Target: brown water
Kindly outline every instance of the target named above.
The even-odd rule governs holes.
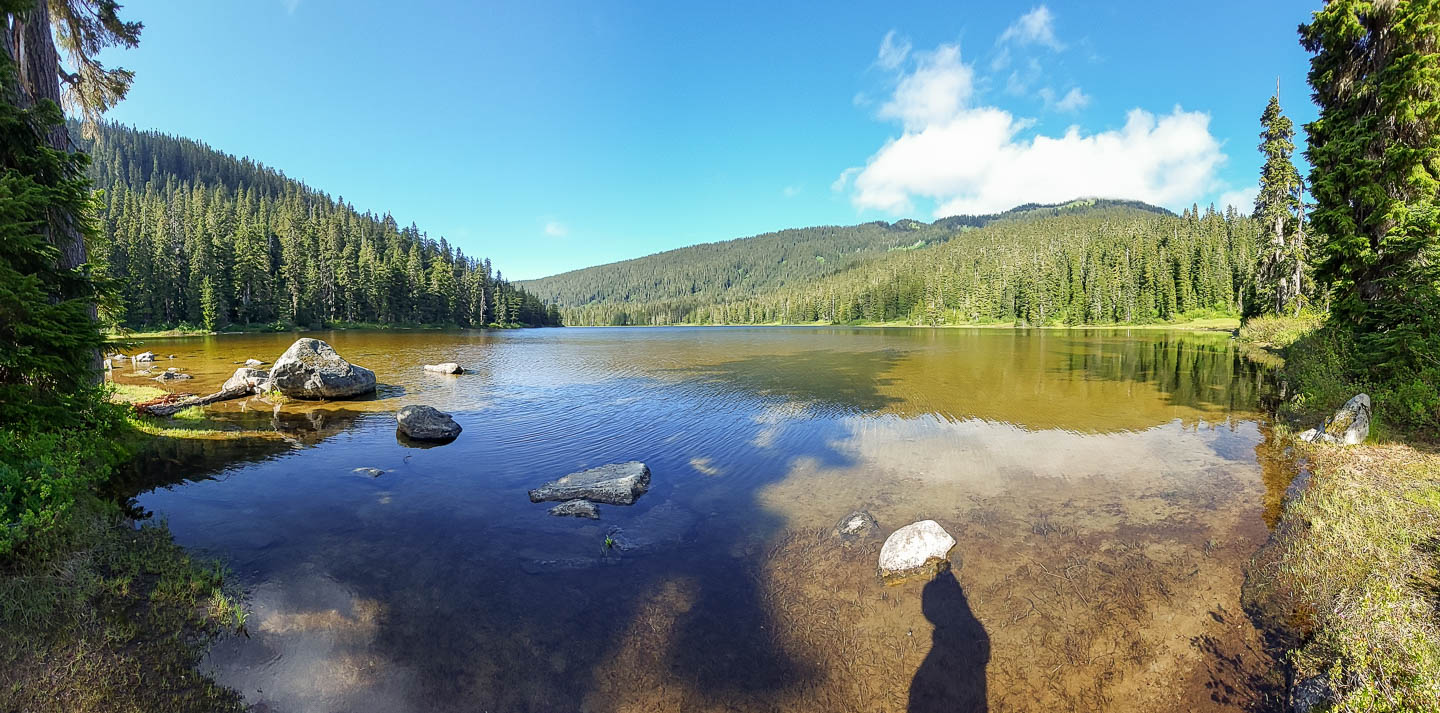
[[[1285,484],[1275,468],[1261,469],[1267,430],[1257,410],[1258,369],[1241,358],[1223,333],[799,328],[568,329],[498,332],[334,332],[317,334],[350,360],[374,369],[383,385],[373,401],[275,406],[258,399],[211,406],[211,413],[278,436],[239,444],[164,443],[137,470],[138,504],[166,520],[180,542],[227,558],[250,599],[249,634],[218,643],[204,665],[263,711],[1156,711],[1253,709],[1269,695],[1261,677],[1271,665],[1239,603],[1243,564],[1266,538],[1266,516]],[[624,460],[646,461],[654,487],[632,507],[601,506],[600,522],[549,517],[524,491],[573,470]],[[197,377],[174,388],[208,393],[248,356],[273,361],[295,335],[236,335],[145,343]],[[919,519],[935,519],[957,539],[952,574],[885,587],[874,572],[882,535]],[[413,402],[453,412],[466,431],[451,445],[415,450],[397,442],[391,412]],[[858,507],[879,518],[881,536],[847,543],[831,534],[836,521]],[[451,359],[472,370],[459,378],[425,373],[419,365]],[[378,479],[351,472],[359,466],[386,470]],[[603,546],[614,527],[623,549]]]

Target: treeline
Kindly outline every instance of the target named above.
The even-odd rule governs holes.
[[[101,274],[118,282],[120,302],[106,310],[106,321],[132,329],[186,325],[217,329],[227,325],[282,324],[314,327],[338,322],[444,324],[468,327],[559,325],[559,311],[547,308],[535,295],[509,282],[485,259],[468,256],[442,238],[432,239],[413,225],[401,228],[391,216],[364,213],[263,165],[217,151],[199,142],[110,124],[100,125],[94,140],[82,138],[78,125],[70,126],[76,146],[91,155],[90,178],[104,191],[99,219],[101,235],[90,256]]]
[[[1177,216],[1129,205],[1099,204],[1078,209],[1029,211],[964,232],[934,247],[885,253],[821,280],[802,283],[749,299],[717,302],[687,298],[638,303],[599,303],[563,309],[569,324],[715,324],[905,322],[917,325],[1015,323],[1032,325],[1150,323],[1203,315],[1239,315],[1253,295],[1258,225],[1245,215],[1195,207]]]

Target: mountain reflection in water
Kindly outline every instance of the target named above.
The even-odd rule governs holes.
[[[209,411],[217,418],[270,419],[287,437],[235,445],[165,445],[136,466],[137,503],[168,521],[179,542],[227,557],[251,599],[250,635],[220,641],[205,664],[254,703],[278,711],[550,710],[1239,710],[1265,694],[1254,679],[1269,666],[1238,604],[1242,565],[1264,537],[1267,482],[1255,455],[1265,436],[1256,407],[1262,375],[1220,334],[1114,330],[1077,331],[805,328],[571,329],[498,332],[336,332],[317,334],[387,384],[377,399],[339,404],[285,404],[277,415],[257,402],[219,404]],[[886,587],[874,575],[881,536],[845,543],[829,532],[840,516],[859,507],[877,516],[882,535],[917,519],[935,519],[957,538],[952,575]],[[549,517],[525,490],[575,470],[628,459],[647,462],[653,489],[631,507],[601,506],[600,521]],[[274,359],[294,335],[236,335],[146,343],[195,375],[191,392],[217,385],[245,358]],[[391,412],[413,402],[450,411],[466,431],[452,444],[418,451],[397,445]],[[419,370],[435,361],[457,361],[472,372],[455,378]],[[606,549],[604,539],[617,526],[628,549]]]

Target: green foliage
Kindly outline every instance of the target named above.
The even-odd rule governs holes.
[[[94,232],[89,217],[92,206],[83,155],[54,151],[46,144],[42,133],[61,120],[56,105],[46,101],[27,111],[7,102],[0,102],[0,423],[14,423],[42,410],[50,421],[63,422],[73,409],[72,394],[95,379],[91,363],[104,340],[90,316],[89,307],[100,296],[99,283],[83,270],[59,269],[60,251],[46,239],[52,220],[65,221],[86,233]],[[0,79],[13,91],[13,74],[8,67],[0,67]]]
[[[1331,286],[1336,322],[1354,330],[1374,370],[1388,372],[1387,381],[1415,378],[1420,364],[1436,364],[1433,337],[1440,329],[1440,157],[1440,4],[1432,0],[1331,0],[1299,29],[1303,46],[1313,54],[1309,78],[1321,114],[1308,126],[1311,190],[1317,205],[1310,218],[1320,238],[1317,248],[1316,277]]]
[[[125,453],[108,435],[117,432],[123,424],[123,415],[119,408],[104,402],[99,389],[91,388],[68,400],[71,411],[64,427],[58,427],[37,415],[15,421],[7,421],[0,429],[0,562],[32,537],[63,526],[80,500],[87,498],[97,485],[101,484]]]
[[[697,288],[693,296],[644,302],[641,297],[666,295],[666,291],[629,291],[624,299],[588,303],[563,309],[566,323],[593,324],[877,323],[899,321],[926,325],[1005,323],[1040,325],[1168,322],[1195,316],[1235,316],[1241,312],[1243,295],[1253,279],[1256,224],[1245,216],[1193,209],[1178,217],[1152,208],[1102,200],[1055,207],[1022,206],[1009,214],[978,219],[947,219],[928,225],[911,222],[890,240],[910,246],[918,230],[935,235],[927,246],[909,250],[881,250],[849,260],[843,270],[781,284],[761,281],[746,289],[756,295],[731,299],[741,288]],[[619,267],[631,265],[635,280],[655,285],[696,284],[697,275],[655,260],[670,253],[611,266],[602,275],[620,276]],[[727,244],[727,261],[746,264],[771,262],[773,244],[762,237]],[[526,284],[537,290],[579,290],[597,275],[582,271]],[[984,224],[956,233],[965,220]],[[849,229],[865,233],[877,224]],[[573,275],[579,284],[564,283]]]
[[[304,327],[341,323],[442,324],[470,327],[558,325],[559,313],[548,309],[534,294],[506,282],[487,260],[468,257],[444,239],[434,240],[413,225],[401,229],[391,216],[365,213],[252,161],[223,154],[198,142],[102,123],[92,141],[74,137],[94,158],[89,175],[104,192],[101,235],[92,255],[103,271],[123,285],[123,306],[115,317],[119,326],[135,329],[204,324],[208,330],[279,322]]]

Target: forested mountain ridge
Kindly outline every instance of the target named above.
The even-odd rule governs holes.
[[[849,270],[861,263],[887,253],[924,248],[941,243],[966,230],[981,228],[994,222],[1017,217],[1050,215],[1121,206],[1173,216],[1163,209],[1136,202],[1087,199],[1054,205],[1027,204],[1003,213],[977,216],[952,216],[929,223],[906,219],[892,223],[880,221],[851,226],[822,226],[784,230],[714,243],[705,243],[519,283],[546,302],[568,308],[613,303],[637,305],[678,300],[712,304],[758,297]]]
[[[462,326],[558,324],[558,312],[548,309],[532,294],[509,283],[486,259],[468,256],[442,238],[432,239],[413,224],[402,229],[390,214],[361,213],[352,206],[256,162],[217,151],[200,142],[112,124],[100,124],[93,139],[82,138],[78,125],[71,123],[72,141],[91,156],[90,177],[103,192],[98,234],[90,257],[100,273],[119,282],[121,302],[106,315],[108,321],[130,328],[187,325],[216,329],[231,324],[277,323],[310,327],[339,322],[452,324]]]
[[[914,250],[894,250],[868,256],[829,274],[811,277],[746,298],[711,300],[702,295],[645,301],[602,302],[562,307],[567,324],[703,324],[901,322],[924,324],[1018,323],[1023,324],[1094,324],[1159,322],[1201,315],[1238,315],[1252,295],[1258,225],[1250,218],[1232,211],[1222,214],[1193,207],[1180,215],[1135,202],[1081,200],[1059,206],[1022,206],[1004,215],[987,217],[982,226],[951,233],[954,237]]]

